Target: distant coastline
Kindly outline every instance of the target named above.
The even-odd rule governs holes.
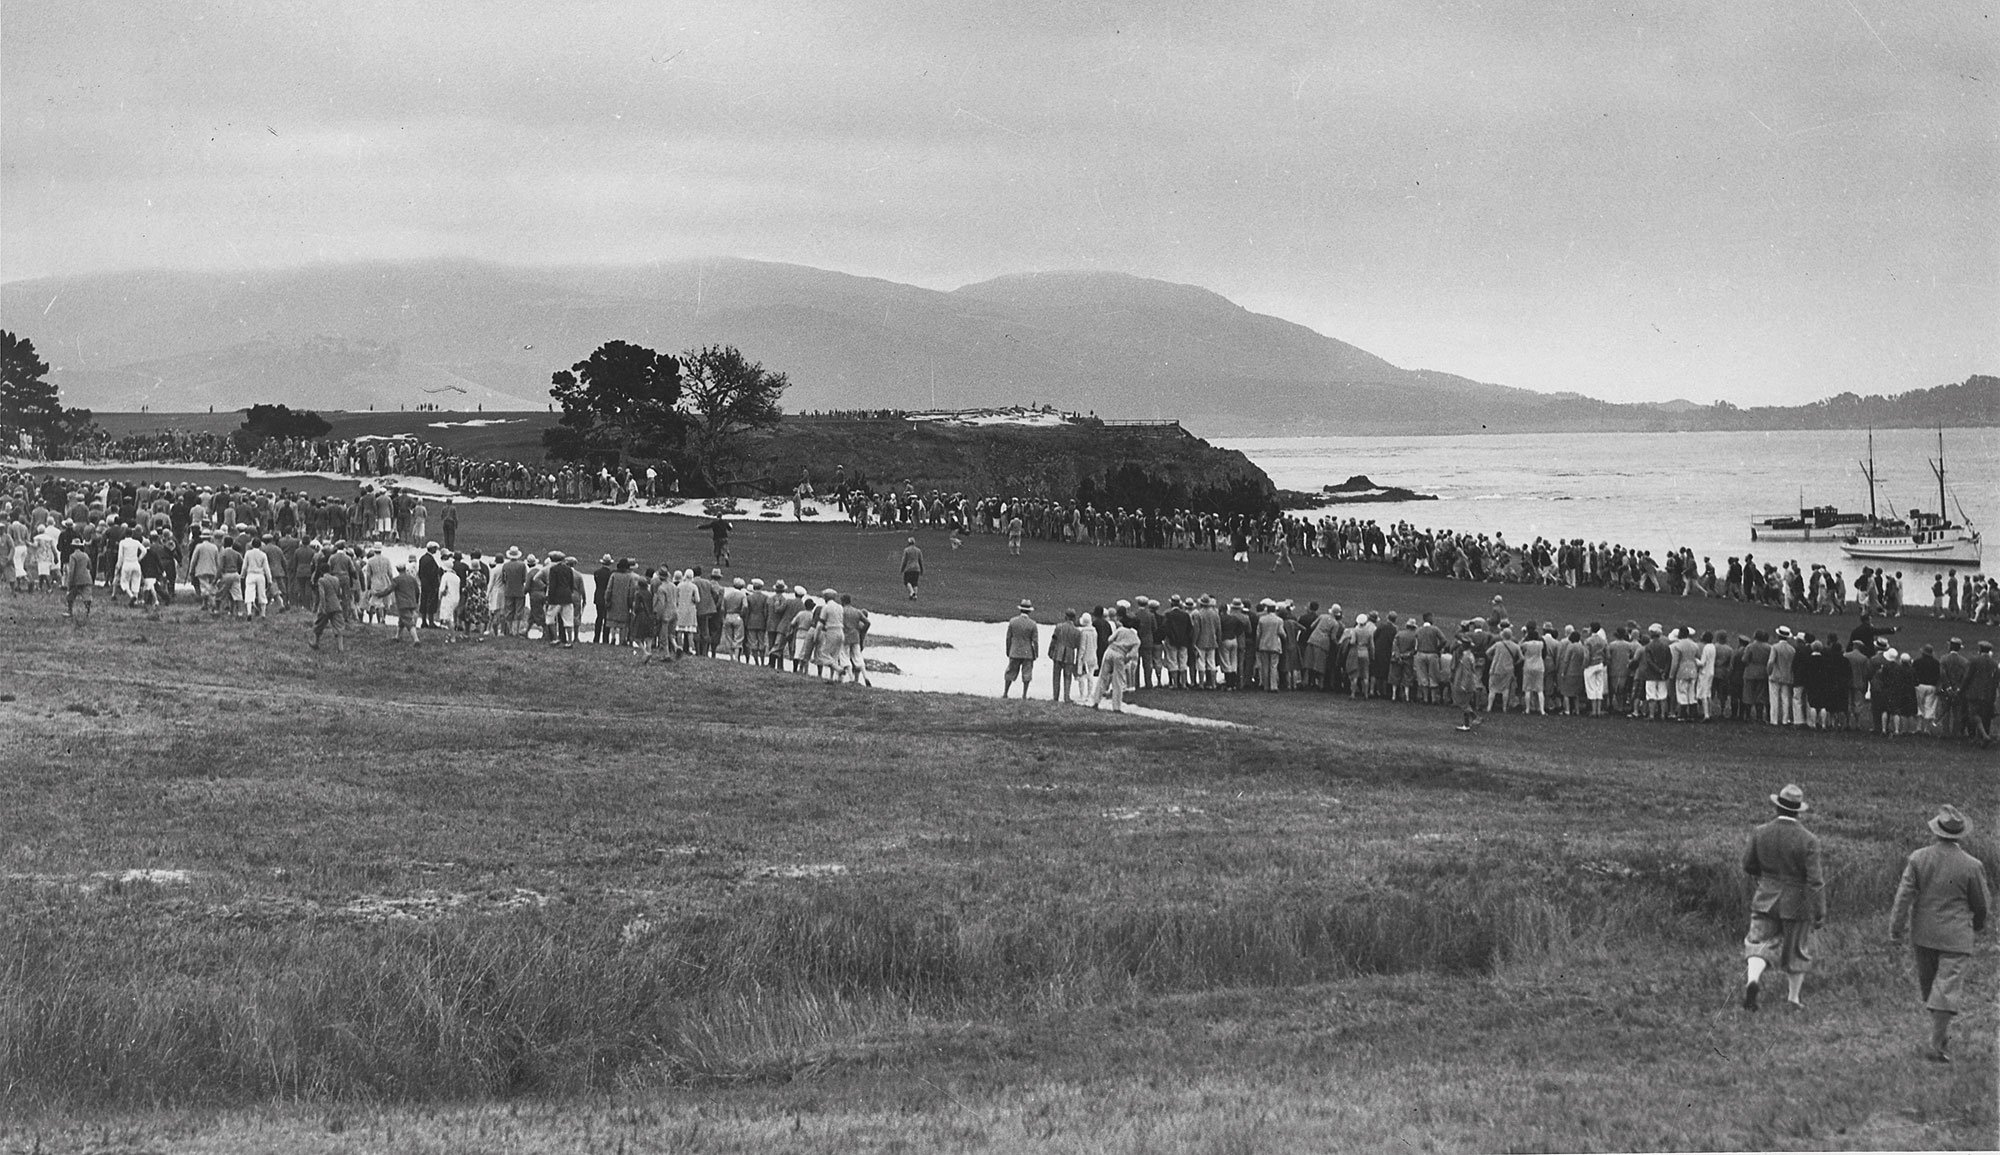
[[[1974,375],[1961,382],[1890,395],[1859,396],[1849,393],[1799,406],[1740,407],[1725,401],[1703,406],[1688,402],[1619,404],[1573,395],[1548,395],[1543,404],[1492,409],[1470,401],[1462,407],[1442,410],[1411,404],[1404,413],[1347,413],[1309,408],[1278,430],[1265,421],[1206,417],[1185,419],[1189,429],[1204,437],[1371,436],[1556,433],[1638,433],[1792,431],[1856,431],[1874,429],[2000,427],[2000,376]]]

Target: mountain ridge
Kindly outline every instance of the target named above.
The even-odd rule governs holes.
[[[461,258],[314,265],[237,273],[147,271],[15,281],[0,285],[0,325],[33,339],[70,404],[101,410],[236,408],[261,401],[325,408],[546,408],[548,377],[612,338],[669,351],[727,343],[793,380],[787,410],[972,408],[1043,402],[1108,417],[1173,418],[1204,434],[1457,432],[1695,427],[1757,411],[1674,402],[1628,405],[1488,383],[1438,370],[1401,368],[1368,351],[1294,322],[1252,311],[1207,288],[1114,272],[1070,270],[1005,274],[944,291],[795,264],[726,258],[605,265],[511,266]],[[2000,404],[1975,389],[1979,421],[2000,421]]]

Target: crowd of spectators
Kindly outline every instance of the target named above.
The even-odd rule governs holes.
[[[1882,616],[1899,616],[1907,605],[1902,573],[1864,567],[1851,586],[1843,573],[1825,565],[1729,556],[1721,567],[1683,547],[1657,558],[1650,550],[1580,539],[1510,543],[1505,535],[1329,515],[1314,518],[1291,512],[1227,513],[1171,508],[1105,508],[1077,500],[923,491],[909,484],[882,489],[851,483],[840,469],[828,489],[839,510],[856,526],[949,528],[956,534],[1004,534],[1016,548],[1023,539],[1093,546],[1226,551],[1246,567],[1253,554],[1269,556],[1276,568],[1304,556],[1393,564],[1411,573],[1465,581],[1548,584],[1740,600],[1786,610],[1832,615],[1851,605]],[[249,447],[227,434],[171,431],[99,441],[91,455],[106,460],[195,462],[276,472],[324,473],[363,478],[425,478],[466,497],[549,500],[572,504],[657,505],[679,499],[678,480],[664,463],[641,467],[510,462],[462,456],[410,435],[270,440]],[[2000,622],[2000,581],[1952,572],[1936,575],[1930,594],[1933,614],[1982,622]],[[814,494],[813,479],[803,474],[792,495],[795,517]]]

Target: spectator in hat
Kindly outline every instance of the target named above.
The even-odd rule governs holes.
[[[902,552],[901,563],[902,578],[910,600],[916,600],[924,566],[924,556],[915,536],[910,536]]]
[[[1017,614],[1009,621],[1006,631],[1006,651],[1008,663],[1003,690],[1004,699],[1018,676],[1023,688],[1023,699],[1027,699],[1034,661],[1039,657],[1039,626],[1031,615],[1034,607],[1030,600],[1024,598],[1017,604]]]
[[[396,641],[416,645],[420,644],[417,629],[419,610],[421,599],[421,584],[417,575],[411,572],[409,564],[405,562],[396,564],[395,573],[391,580],[391,598],[397,625]]]
[[[425,543],[424,552],[419,556],[417,574],[421,589],[420,619],[423,626],[435,628],[438,623],[441,581],[443,570],[438,544],[433,541]]]
[[[573,646],[576,640],[576,601],[579,592],[572,559],[560,551],[551,551],[545,592],[546,622],[544,632],[545,638],[550,645]]]
[[[1961,1008],[1963,982],[1977,934],[1986,928],[1991,903],[1982,862],[1962,849],[1961,841],[1970,831],[1970,822],[1957,808],[1946,803],[1928,824],[1934,842],[1908,855],[1891,913],[1890,936],[1896,945],[1909,941],[1920,996],[1931,1019],[1932,1034],[1926,1057],[1935,1062],[1952,1062],[1948,1049],[1950,1024]]]
[[[614,571],[615,560],[609,553],[602,555],[598,566],[588,575],[590,582],[590,599],[593,607],[595,623],[593,638],[593,644],[606,644],[611,642],[611,628],[608,610],[610,580]]]
[[[1271,600],[1265,599],[1259,602],[1259,613],[1254,622],[1254,636],[1257,683],[1265,691],[1279,690],[1279,668],[1285,645],[1285,623]]]
[[[1099,701],[1109,697],[1111,712],[1123,712],[1125,690],[1131,682],[1132,670],[1137,664],[1140,645],[1138,633],[1130,621],[1131,606],[1123,601],[1112,615],[1113,627],[1107,639],[1101,656],[1099,677],[1085,704],[1094,710]]]
[[[503,636],[527,635],[527,593],[529,570],[519,546],[510,546],[498,571],[497,583],[501,599],[499,632]]]
[[[1083,638],[1077,610],[1064,609],[1064,620],[1053,627],[1048,655],[1052,663],[1052,701],[1070,701],[1072,679],[1078,671],[1078,657],[1083,645]]]
[[[315,583],[317,599],[316,618],[311,641],[307,644],[314,650],[320,649],[324,636],[329,630],[333,631],[337,649],[344,653],[344,635],[347,624],[347,608],[345,604],[345,593],[340,575],[328,568],[321,572]]]
[[[2000,661],[1996,661],[1993,642],[1981,640],[1978,644],[1978,653],[1969,661],[1964,682],[1964,697],[1966,713],[1966,724],[1971,735],[1984,748],[1994,742],[1993,725],[1996,703],[1996,693],[2000,693]]]
[[[722,588],[722,612],[723,618],[722,637],[719,648],[721,655],[732,661],[747,661],[745,614],[749,601],[747,582],[743,577],[734,577],[728,586]]]
[[[1957,737],[1967,732],[1964,687],[1971,660],[1963,651],[1963,639],[1956,637],[1949,639],[1947,652],[1939,660],[1941,679],[1939,687],[1942,732],[1948,737]]]
[[[1801,707],[1802,703],[1797,687],[1794,667],[1799,653],[1789,626],[1780,625],[1776,631],[1776,640],[1772,645],[1768,670],[1769,724],[1787,726],[1803,724]]]
[[[611,645],[630,644],[629,624],[634,600],[643,595],[644,584],[638,574],[633,571],[635,560],[628,557],[619,559],[607,585],[606,613],[609,619],[608,636]]]
[[[1825,922],[1826,910],[1823,872],[1818,838],[1803,827],[1799,817],[1809,808],[1798,785],[1790,784],[1769,797],[1777,816],[1754,829],[1743,859],[1743,870],[1755,880],[1748,931],[1743,944],[1747,970],[1741,1006],[1748,1011],[1757,1011],[1763,973],[1772,967],[1786,976],[1788,1009],[1803,1010],[1800,989],[1812,963],[1811,936]]]

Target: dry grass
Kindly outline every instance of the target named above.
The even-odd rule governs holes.
[[[1468,744],[1435,712],[1304,696],[1180,696],[1254,729],[1219,733],[1032,704],[862,691],[702,662],[636,671],[601,653],[497,645],[400,651],[373,633],[344,658],[304,652],[299,622],[220,626],[178,611],[155,623],[110,613],[74,631],[40,601],[3,603],[20,658],[5,686],[0,863],[0,1146],[217,1150],[869,1150],[1215,1150],[1993,1146],[1991,1012],[1969,1015],[1962,1063],[1942,1072],[1914,1060],[1920,1015],[1881,933],[1899,862],[1939,799],[1993,812],[1990,761],[1928,745],[1809,739],[1759,730],[1503,720]],[[1730,999],[1743,897],[1734,859],[1765,791],[1795,777],[1821,802],[1835,916],[1807,1017],[1742,1016]],[[1992,951],[1979,956],[1974,991],[1992,990]]]

